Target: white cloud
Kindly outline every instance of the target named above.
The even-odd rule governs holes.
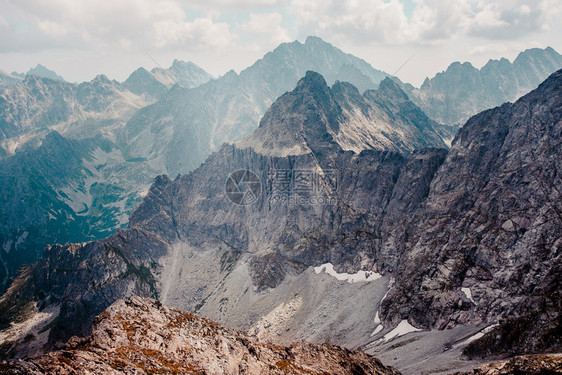
[[[250,20],[241,25],[241,29],[246,31],[264,34],[268,34],[270,37],[270,42],[276,45],[281,43],[290,41],[291,39],[286,29],[281,26],[282,18],[281,14],[274,12],[270,13],[260,14],[250,13]]]
[[[28,49],[45,49],[63,46],[67,48],[122,48],[141,50],[148,48],[178,48],[193,49],[225,47],[235,39],[227,23],[217,22],[207,16],[190,20],[181,2],[174,0],[115,0],[102,2],[98,0],[54,0],[49,2],[41,0],[0,0],[0,4],[6,4],[14,22],[9,28],[9,34],[0,38],[0,46],[4,51]]]
[[[201,9],[206,9],[237,10],[260,9],[285,6],[288,0],[184,0],[183,3],[190,7],[195,7]]]
[[[290,7],[297,19],[300,34],[317,34],[331,39],[352,41],[356,44],[369,44],[376,45],[412,43],[421,44],[430,44],[441,43],[465,35],[493,40],[511,39],[548,29],[557,18],[553,16],[553,10],[560,9],[561,0],[457,0],[453,3],[449,0],[415,0],[415,7],[411,15],[407,17],[402,3],[397,0],[352,0],[348,1],[334,0],[292,0]]]
[[[407,31],[407,18],[404,12],[403,5],[397,0],[391,0],[387,2],[383,0],[354,0],[350,1],[330,0],[292,0],[290,8],[296,15],[301,33],[324,35],[329,38],[339,39],[343,37],[350,38],[356,41],[365,41],[379,43],[402,43],[408,39]]]
[[[471,17],[471,21],[467,31],[469,35],[490,39],[514,39],[532,33],[541,31],[550,24],[550,18],[549,14],[554,9],[543,6],[545,1],[511,0],[496,2],[486,1],[480,0],[477,4]]]

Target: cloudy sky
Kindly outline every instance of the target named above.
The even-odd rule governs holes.
[[[507,57],[512,60],[518,52],[527,48],[551,46],[562,54],[562,0],[210,0],[0,0],[0,70],[23,72],[40,62],[70,81],[90,80],[100,72],[121,81],[140,65],[151,69],[155,64],[151,57],[162,66],[169,66],[174,58],[192,61],[217,76],[231,69],[239,72],[282,42],[297,40],[304,41],[307,35],[316,35],[346,51],[366,60],[376,68],[398,75],[401,79],[419,85],[425,78],[443,70],[453,61],[470,61],[478,68],[491,58]]]

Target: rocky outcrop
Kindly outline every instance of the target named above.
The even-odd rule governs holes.
[[[199,374],[327,374],[399,374],[394,369],[386,367],[375,358],[358,351],[352,351],[327,344],[317,345],[301,342],[288,347],[282,347],[261,342],[241,332],[227,329],[214,322],[189,313],[167,308],[158,301],[135,297],[116,302],[96,318],[92,335],[86,338],[73,338],[66,344],[65,348],[31,360],[14,362],[0,362],[0,371],[4,374],[77,374],[97,373],[110,374],[150,373]]]

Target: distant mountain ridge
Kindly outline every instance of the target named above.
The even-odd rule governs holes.
[[[49,338],[53,344],[73,333],[87,333],[94,315],[116,299],[131,294],[160,298],[173,306],[188,308],[263,336],[285,341],[307,338],[321,342],[335,336],[338,342],[395,357],[396,345],[413,355],[427,333],[444,336],[439,356],[464,351],[472,357],[508,352],[559,347],[547,332],[558,332],[557,296],[557,242],[545,231],[558,232],[557,221],[545,219],[544,212],[555,218],[558,182],[556,145],[527,135],[532,134],[559,140],[557,73],[521,102],[505,105],[472,118],[447,153],[443,141],[454,134],[454,126],[442,126],[429,118],[392,79],[317,38],[284,44],[238,75],[233,72],[192,89],[174,85],[156,101],[136,94],[105,76],[77,85],[29,76],[23,83],[2,91],[4,150],[10,150],[0,164],[7,177],[22,184],[8,192],[2,231],[1,260],[14,259],[0,275],[5,283],[25,258],[26,263],[38,255],[40,242],[54,237],[65,243],[79,235],[85,240],[101,236],[126,222],[126,215],[143,197],[154,174],[195,172],[172,179],[158,176],[142,203],[130,217],[130,230],[120,230],[106,239],[88,243],[47,246],[40,264],[24,270],[0,304],[4,325],[19,311],[33,312],[35,305],[17,305],[28,301],[62,309]],[[232,206],[223,189],[229,173],[251,167],[265,184],[256,206]],[[277,173],[306,170],[314,181],[325,181],[336,170],[338,191],[314,191],[318,195],[293,195],[290,189],[270,200]],[[421,341],[394,341],[393,334],[405,327]],[[326,74],[330,81],[313,73],[294,91],[311,64]],[[361,270],[373,278],[354,286],[351,282]],[[532,173],[540,188],[527,189],[526,172]],[[44,227],[35,232],[22,227],[35,219]],[[486,338],[468,345],[465,338],[482,333]],[[534,300],[548,307],[542,315],[533,310]],[[518,253],[512,258],[506,245],[516,243]],[[364,92],[341,80],[358,80]],[[515,275],[505,265],[518,261]],[[492,246],[502,249],[500,255],[489,253]],[[294,205],[294,198],[315,204]],[[34,246],[20,256],[27,241]],[[529,255],[523,251],[530,246],[538,251]],[[529,207],[515,197],[528,197]],[[48,236],[32,238],[32,234],[47,232]],[[90,137],[93,128],[104,136]],[[20,198],[31,204],[16,207]],[[452,236],[451,245],[439,235]],[[466,259],[471,269],[458,266]],[[508,292],[506,301],[496,296]],[[219,148],[224,140],[237,139]],[[503,188],[510,199],[502,199]]]
[[[468,62],[462,63],[456,62],[451,64],[445,71],[430,79],[426,78],[419,90],[408,84],[405,89],[412,100],[429,116],[438,122],[451,125],[459,125],[478,112],[515,100],[534,89],[551,74],[562,67],[562,56],[550,47],[543,49],[535,48],[526,50],[520,53],[512,64],[508,59],[491,60],[479,70]]]
[[[146,95],[153,99],[158,99],[164,95],[173,85],[177,84],[185,88],[194,88],[210,80],[214,77],[193,63],[174,60],[172,64],[167,70],[159,67],[152,69],[150,72],[141,67],[134,72],[123,82],[123,86],[132,92],[138,95]]]
[[[52,70],[49,69],[41,64],[38,64],[34,67],[29,69],[26,73],[22,73],[12,72],[11,75],[19,78],[23,80],[27,75],[50,79],[60,81],[67,82],[64,78]]]

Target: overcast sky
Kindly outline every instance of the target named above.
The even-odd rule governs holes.
[[[529,48],[550,46],[562,53],[562,0],[267,0],[0,0],[0,70],[24,72],[39,62],[71,81],[90,80],[100,72],[121,81],[140,65],[150,69],[156,65],[151,56],[162,66],[168,67],[174,58],[192,61],[216,76],[233,69],[238,72],[283,42],[295,40],[304,41],[307,35],[316,35],[344,50],[368,61],[372,66],[394,74],[407,59],[412,58],[397,74],[402,80],[419,85],[425,78],[445,69],[452,61],[469,61],[479,68],[490,58],[508,57],[512,61],[520,51]]]

